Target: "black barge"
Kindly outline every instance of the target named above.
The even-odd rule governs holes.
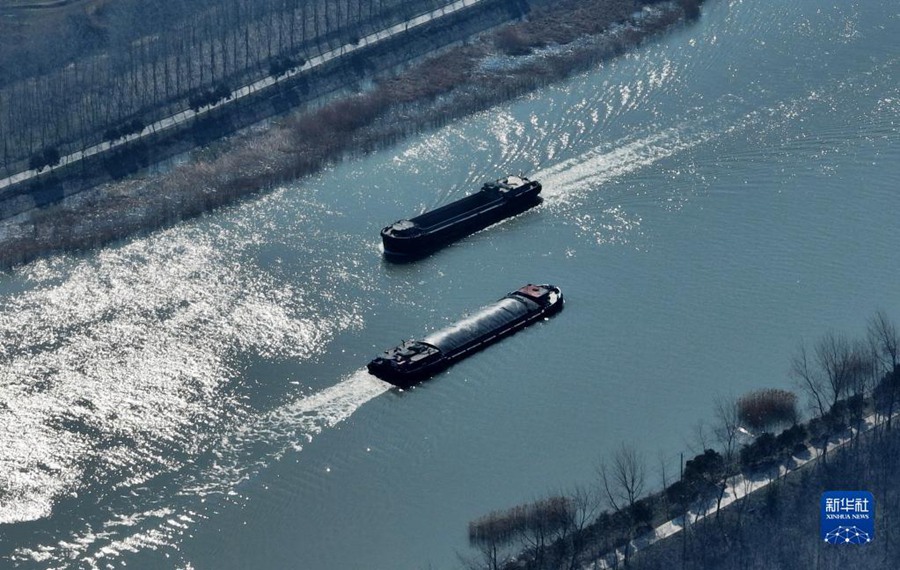
[[[558,312],[563,306],[563,295],[559,288],[552,285],[533,285],[529,284],[509,294],[472,315],[448,327],[433,333],[420,340],[406,341],[369,362],[367,366],[370,373],[397,386],[405,388],[433,375],[459,360],[502,338],[515,332],[544,317]]]
[[[381,234],[385,255],[390,258],[399,259],[419,257],[435,250],[453,241],[487,227],[501,220],[522,212],[540,203],[539,194],[542,188],[540,183],[521,176],[509,176],[494,182],[485,183],[480,191],[449,204],[407,220],[401,220],[382,229]]]

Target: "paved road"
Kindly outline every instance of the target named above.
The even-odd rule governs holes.
[[[383,41],[430,22],[434,21],[482,2],[484,0],[457,0],[442,7],[415,17],[390,27],[368,35],[362,38],[356,44],[346,44],[317,56],[313,57],[302,66],[294,69],[279,77],[269,76],[233,91],[227,99],[218,103],[202,107],[196,111],[188,109],[155,122],[147,126],[141,131],[113,141],[105,141],[87,148],[61,157],[59,164],[48,170],[54,170],[75,163],[92,156],[101,154],[134,141],[171,128],[216,109],[233,103],[243,98],[271,87],[324,64],[330,61],[354,52],[367,46]],[[32,179],[42,172],[48,172],[46,168],[40,171],[34,170],[26,170],[0,180],[0,191],[12,185]]]
[[[788,468],[782,464],[778,468],[778,475],[774,477],[747,477],[741,474],[728,478],[726,490],[721,502],[720,508],[724,508],[755,492],[764,489],[770,484],[803,467],[820,459],[822,455],[821,449],[813,446],[807,446],[808,458],[792,457],[795,466]],[[714,502],[702,501],[688,511],[686,517],[679,517],[666,522],[644,535],[633,540],[629,546],[631,553],[644,549],[661,540],[675,535],[683,530],[686,522],[688,526],[695,524],[703,518],[714,515],[717,509]],[[585,570],[604,570],[621,567],[625,559],[624,552],[619,549],[586,567]],[[860,433],[865,433],[887,422],[886,416],[873,414],[865,418],[861,426]],[[850,443],[856,435],[856,430],[851,427],[848,435],[831,440],[827,443],[827,451],[832,452]],[[900,417],[900,412],[894,416]]]

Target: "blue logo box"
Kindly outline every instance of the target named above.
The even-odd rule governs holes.
[[[866,491],[828,491],[822,494],[820,508],[821,515],[820,524],[821,539],[825,542],[831,544],[848,544],[863,545],[872,542],[875,536],[875,501],[873,495]]]

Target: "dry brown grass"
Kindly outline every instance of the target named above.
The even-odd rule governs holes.
[[[165,226],[311,173],[349,154],[366,152],[395,143],[400,138],[486,108],[580,70],[595,61],[615,55],[680,19],[680,12],[674,11],[655,25],[631,30],[608,42],[546,56],[495,75],[479,70],[479,63],[485,56],[502,52],[503,38],[513,38],[518,50],[528,50],[552,43],[566,44],[579,37],[602,31],[633,12],[632,0],[566,0],[552,10],[533,13],[528,21],[512,24],[473,43],[465,44],[429,59],[394,78],[380,83],[372,91],[329,103],[319,109],[290,117],[268,131],[242,139],[217,158],[186,164],[126,192],[127,198],[107,200],[73,211],[60,206],[53,207],[56,214],[44,217],[55,227],[50,231],[26,228],[19,236],[0,244],[0,264],[10,265],[27,261],[44,252],[95,247],[146,229]],[[86,219],[95,220],[89,228],[80,222]],[[127,215],[139,210],[140,215]]]
[[[798,419],[797,402],[797,396],[790,391],[779,389],[766,389],[751,392],[739,398],[737,403],[739,420],[744,425],[756,431],[762,431],[778,425],[795,423]]]

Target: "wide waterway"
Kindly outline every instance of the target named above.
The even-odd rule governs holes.
[[[762,387],[789,387],[788,362],[800,339],[813,340],[829,329],[857,336],[877,308],[900,322],[897,214],[900,208],[900,16],[892,0],[839,3],[711,0],[700,22],[586,74],[274,192],[265,197],[169,230],[77,258],[61,257],[34,263],[0,279],[0,567],[273,568],[345,569],[457,568],[466,550],[466,523],[474,517],[594,480],[598,460],[626,441],[672,469],[699,421],[711,421],[714,398]],[[403,339],[429,332],[529,281],[562,286],[568,303],[565,311],[469,359],[413,390],[400,393],[363,372],[367,360]],[[544,205],[412,265],[390,265],[380,258],[378,231],[383,224],[459,197],[489,178],[509,172],[530,173],[544,182]]]

